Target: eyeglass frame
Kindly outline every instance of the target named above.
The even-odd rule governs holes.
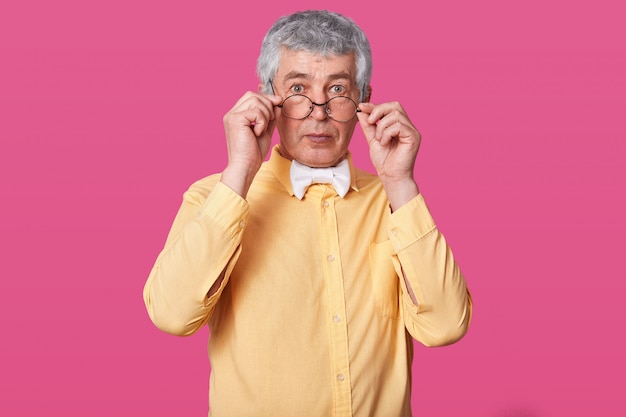
[[[282,109],[285,102],[292,97],[303,97],[309,100],[313,104],[310,108],[309,112],[305,116],[298,118],[292,117],[286,114],[284,116],[293,120],[301,120],[305,119],[311,115],[315,107],[312,106],[324,106],[326,114],[330,119],[340,123],[345,123],[349,122],[354,119],[357,113],[361,112],[356,101],[347,96],[336,96],[329,99],[323,103],[318,103],[314,102],[311,98],[303,94],[292,94],[284,99],[277,107]],[[351,101],[355,106],[355,112],[353,116],[349,119],[345,120],[338,120],[334,118],[330,115],[330,109],[328,105],[329,102],[337,98],[345,98]],[[269,83],[272,89],[272,93],[276,95],[273,84],[273,80],[269,80]]]

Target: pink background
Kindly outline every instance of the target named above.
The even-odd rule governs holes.
[[[187,339],[160,333],[148,320],[141,297],[142,287],[189,183],[223,168],[226,160],[221,117],[246,90],[256,90],[255,62],[263,34],[278,16],[305,8],[330,8],[353,17],[370,36],[374,53],[373,102],[400,100],[424,136],[415,174],[439,225],[448,238],[471,287],[475,303],[474,322],[467,337],[455,346],[438,349],[416,348],[413,395],[414,415],[430,417],[626,416],[624,274],[626,107],[626,54],[623,5],[618,1],[469,1],[391,2],[301,1],[241,2],[114,0],[107,1],[27,0],[0,4],[0,236],[1,242],[0,321],[0,416],[206,416],[209,367],[206,355],[207,330]],[[351,146],[357,162],[369,169],[365,142],[359,130]]]

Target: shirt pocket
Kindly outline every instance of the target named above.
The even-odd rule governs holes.
[[[399,313],[399,280],[395,270],[392,258],[394,256],[392,246],[390,241],[386,241],[381,243],[371,243],[369,247],[369,260],[371,277],[375,300],[377,308],[383,317],[387,318],[396,319]]]

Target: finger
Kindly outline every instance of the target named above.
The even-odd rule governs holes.
[[[402,125],[395,123],[385,129],[382,133],[380,137],[380,142],[381,146],[388,146],[392,144],[394,140],[398,138],[401,134],[402,130]]]
[[[371,125],[374,129],[373,138],[377,140],[380,140],[383,134],[384,130],[395,122],[384,109],[380,107],[376,107],[367,117],[367,123]]]
[[[253,127],[253,131],[255,135],[257,138],[262,136],[266,131],[268,127],[268,123],[264,121],[259,121],[255,123]]]
[[[416,130],[412,124],[408,117],[403,111],[397,110],[393,110],[378,121],[377,126],[377,137],[381,137],[384,131],[397,123],[403,131],[410,130]]]
[[[241,109],[244,104],[257,97],[261,97],[261,94],[250,91],[248,91],[242,95],[237,101],[231,110],[235,110]]]
[[[283,98],[281,96],[275,95],[265,95],[266,98],[269,99],[273,106],[277,106],[281,104],[283,102]]]
[[[260,109],[258,108],[246,113],[246,118],[256,137],[260,137],[262,135],[268,130],[272,117],[267,113],[267,109]]]
[[[282,97],[277,95],[264,95],[263,98],[265,99],[269,113],[269,120],[275,120],[277,110],[278,111],[280,111],[280,108],[276,107],[279,105],[284,101]],[[272,130],[273,132],[273,127]]]
[[[275,126],[275,119],[271,119],[273,120],[266,120],[265,122],[261,123],[255,125],[254,130],[256,136],[259,137],[267,135],[271,138],[273,134]]]
[[[282,102],[282,98],[280,96],[272,95],[265,95],[248,91],[242,96],[231,110],[233,112],[243,111],[258,108],[263,109],[270,120],[274,118],[274,108]]]
[[[254,108],[240,111],[231,111],[224,116],[224,125],[227,130],[227,134],[230,131],[237,131],[243,128],[250,128],[254,132],[255,136],[259,136],[266,127],[267,121],[271,118],[269,111],[261,106],[258,106]]]
[[[369,112],[370,114],[368,118],[370,123],[377,123],[386,117],[393,113],[401,114],[406,116],[406,114],[399,102],[390,102],[377,105]]]
[[[251,109],[260,110],[267,119],[270,120],[274,119],[275,116],[274,113],[275,108],[272,101],[267,98],[268,97],[256,97],[255,100],[251,100],[248,104],[249,104]]]
[[[368,102],[362,102],[358,104],[358,106],[359,112],[364,114],[369,115],[376,106],[374,103]]]
[[[376,133],[376,125],[368,123],[368,118],[369,114],[364,112],[360,112],[356,114],[360,124],[360,125],[368,144],[375,139]]]
[[[270,120],[267,126],[265,133],[266,134],[271,138],[273,135],[275,128],[276,122],[275,118],[274,120]]]
[[[278,105],[279,105],[283,102],[283,98],[281,96],[273,95],[261,95],[261,97],[260,98],[263,104],[270,112],[270,119],[274,119],[275,115],[274,113],[276,110]]]
[[[400,144],[412,146],[417,152],[419,148],[421,140],[421,135],[413,125],[409,123],[404,123],[398,122],[391,125],[384,130],[380,139],[381,146],[401,145]]]
[[[368,122],[373,124],[377,124],[394,110],[393,103],[385,103],[374,106],[369,113]]]
[[[399,116],[394,112],[387,114],[379,120],[376,126],[376,137],[381,140],[383,136],[387,130],[399,122]]]

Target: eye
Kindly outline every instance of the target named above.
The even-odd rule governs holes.
[[[291,90],[296,94],[300,94],[304,91],[304,87],[302,85],[298,84],[297,84],[293,86],[292,85]]]
[[[331,88],[331,92],[334,94],[341,94],[345,92],[346,90],[346,88],[344,86],[340,85],[333,85]]]

